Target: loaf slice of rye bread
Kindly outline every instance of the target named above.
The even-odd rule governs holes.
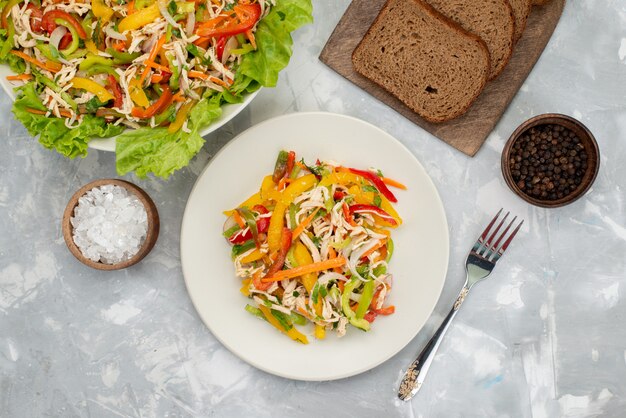
[[[452,119],[464,113],[478,96],[486,83],[489,72],[489,55],[485,43],[478,37],[469,33],[438,13],[423,0],[389,0],[352,54],[352,62],[356,71],[381,86],[426,120],[437,123]]]
[[[528,16],[530,13],[532,5],[532,0],[509,0],[510,5],[512,9],[514,18],[515,25],[514,32],[514,44],[518,41],[522,35],[525,28]]]
[[[508,0],[427,0],[431,5],[439,12],[457,23],[466,30],[481,37],[487,45],[489,51],[491,62],[489,80],[497,77],[502,71],[508,62],[513,51],[514,21],[513,12]]]

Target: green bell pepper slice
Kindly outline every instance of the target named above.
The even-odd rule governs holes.
[[[42,84],[47,87],[48,87],[56,93],[58,93],[65,102],[68,103],[73,110],[77,110],[77,105],[76,103],[67,92],[62,91],[61,87],[57,85],[54,81],[48,78],[43,76],[39,71],[34,68],[31,68],[31,72],[35,77],[37,82]]]
[[[350,282],[346,283],[343,293],[341,297],[341,304],[343,313],[352,325],[367,332],[370,328],[370,323],[366,320],[362,318],[357,318],[356,313],[351,309],[350,304],[350,296],[353,290],[357,288],[360,283],[359,279],[353,278]]]
[[[107,48],[105,51],[113,57],[113,64],[128,64],[132,63],[132,61],[140,56],[140,53],[132,53],[120,52],[113,48]]]
[[[78,49],[80,39],[77,31],[73,24],[62,18],[55,18],[54,21],[57,25],[64,26],[70,32],[72,36],[72,40],[70,45],[66,48],[60,51],[64,55],[72,54],[74,52]]]
[[[355,312],[357,319],[362,319],[367,311],[371,302],[373,298],[375,286],[374,280],[370,280],[364,284],[360,299],[359,304]]]
[[[38,41],[36,45],[35,46],[49,61],[51,61],[59,63],[60,61],[59,62],[60,55],[58,50],[54,47],[49,44]]]
[[[176,113],[176,105],[174,104],[166,108],[166,110],[159,114],[155,116],[155,123],[158,127],[159,126],[164,122],[171,119],[170,118]],[[237,225],[237,231],[239,228]],[[236,232],[236,231],[233,231],[233,233]]]
[[[171,89],[175,91],[179,89],[179,85],[180,71],[179,67],[177,66],[172,58],[170,58],[169,54],[165,54],[168,61],[170,70],[172,71],[172,75],[170,77],[169,84]]]
[[[105,73],[111,75],[119,82],[120,78],[119,74],[115,71],[113,67],[108,66],[106,65],[96,64],[94,65],[90,65],[86,71],[87,75],[92,76],[92,75]]]
[[[86,71],[90,68],[95,65],[100,65],[109,67],[113,68],[113,60],[103,57],[99,56],[89,53],[83,61],[79,65],[79,70]]]
[[[8,26],[7,31],[7,36],[6,41],[3,45],[3,47],[0,51],[0,59],[5,59],[13,48],[13,38],[15,34],[15,28],[11,18],[8,18],[7,25]]]

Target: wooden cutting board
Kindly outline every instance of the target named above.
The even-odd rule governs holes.
[[[498,78],[488,83],[479,97],[465,115],[437,125],[426,121],[385,90],[359,74],[352,67],[351,56],[353,51],[365,34],[387,0],[353,0],[329,39],[320,55],[320,60],[341,75],[435,136],[467,155],[474,156],[488,136],[532,69],[544,49],[558,22],[566,0],[550,0],[546,5],[533,7],[527,22],[527,26],[507,66]]]

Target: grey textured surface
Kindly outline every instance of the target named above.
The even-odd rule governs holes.
[[[115,177],[114,154],[92,151],[85,159],[67,160],[39,146],[12,117],[9,97],[0,95],[0,417],[151,417],[302,417],[306,416],[365,417],[552,417],[623,416],[626,409],[626,148],[626,1],[570,0],[548,47],[482,150],[472,160],[443,144],[332,72],[316,58],[349,1],[345,0],[315,0],[316,22],[295,34],[295,55],[276,88],[263,90],[249,108],[207,140],[207,144],[191,165],[166,182],[126,177],[144,187],[158,206],[163,226],[154,251],[141,264],[121,272],[98,272],[76,263],[63,242],[59,223],[64,206],[75,189],[95,178]],[[440,301],[425,328],[404,350],[383,365],[356,377],[333,382],[305,383],[274,377],[245,364],[222,347],[199,320],[187,295],[180,267],[179,230],[186,199],[199,172],[227,140],[254,124],[280,114],[308,110],[322,110],[355,116],[374,123],[404,142],[432,175],[446,208],[451,238],[449,274]],[[508,191],[499,171],[500,153],[506,138],[526,118],[544,112],[560,112],[580,118],[597,136],[602,155],[601,171],[590,193],[572,205],[556,210],[534,209]],[[463,281],[462,260],[483,223],[502,205],[527,218],[527,226],[501,262],[492,279],[479,285],[464,305],[441,348],[422,392],[409,403],[400,403],[394,395],[401,371],[421,348],[448,309]]]

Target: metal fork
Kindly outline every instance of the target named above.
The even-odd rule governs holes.
[[[498,234],[500,230],[509,216],[510,212],[505,215],[493,231],[491,231],[504,209],[500,209],[477,240],[468,255],[465,263],[466,275],[466,280],[451,310],[433,336],[419,355],[411,364],[406,371],[403,377],[398,390],[398,396],[401,400],[408,401],[418,392],[432,363],[438,348],[449,326],[471,289],[475,284],[489,276],[498,261],[506,250],[521,227],[524,221],[520,222],[507,237],[507,235],[517,219],[517,215],[510,221],[502,233]]]

